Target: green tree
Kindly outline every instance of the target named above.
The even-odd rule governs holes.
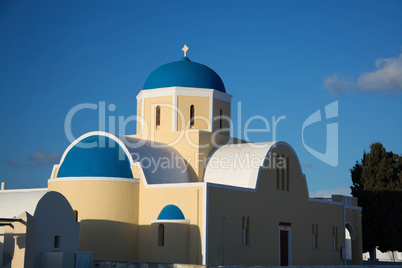
[[[390,250],[395,250],[402,251],[402,156],[387,151],[380,142],[371,144],[369,153],[364,152],[361,162],[356,162],[355,166],[350,170],[353,186],[351,185],[352,195],[358,198],[359,206],[363,207],[362,214],[363,252],[374,250],[377,246],[383,252]]]

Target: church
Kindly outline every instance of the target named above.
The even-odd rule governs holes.
[[[80,224],[78,249],[82,252],[92,252],[95,260],[136,261],[214,265],[233,265],[266,266],[362,264],[361,210],[355,198],[336,195],[329,199],[309,198],[307,184],[297,154],[288,143],[281,141],[254,143],[230,137],[231,97],[218,74],[207,66],[190,60],[187,56],[188,46],[183,46],[184,58],[162,65],[150,73],[137,97],[137,134],[123,136],[97,131],[84,134],[73,142],[65,151],[59,163],[54,166],[48,184],[48,190],[60,193],[68,200]],[[349,244],[346,238],[346,232],[350,237]]]

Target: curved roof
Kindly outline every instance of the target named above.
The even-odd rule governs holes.
[[[180,87],[205,88],[214,89],[226,93],[225,87],[221,79],[217,73],[210,68],[202,64],[190,61],[187,57],[183,57],[180,61],[171,62],[161,66],[154,70],[148,77],[144,85],[143,89],[151,89],[169,87],[177,86]]]
[[[266,160],[271,150],[278,145],[283,145],[288,147],[293,151],[292,147],[285,142],[267,142],[263,143],[252,143],[232,144],[228,144],[221,147],[212,152],[207,163],[204,175],[204,181],[212,183],[245,188],[254,189],[256,188],[260,169],[264,168],[267,164]]]
[[[124,151],[116,141],[108,137],[101,135],[91,135],[80,140],[71,148],[65,156],[60,166],[57,177],[108,177],[129,178],[133,178],[130,163]]]
[[[175,205],[170,204],[170,205],[165,206],[160,213],[157,219],[158,220],[185,220],[185,219],[184,215],[180,209],[180,208]]]
[[[184,183],[191,182],[185,160],[174,148],[166,144],[125,136],[120,137],[120,139],[124,144],[130,154],[133,163],[138,162],[141,166],[148,184],[173,183]]]
[[[57,178],[68,177],[103,177],[126,178],[133,178],[131,167],[137,163],[141,166],[148,184],[190,182],[189,176],[185,160],[182,157],[174,148],[168,145],[127,136],[116,136],[109,133],[98,131],[85,134],[72,143],[65,151],[60,162],[60,166]]]

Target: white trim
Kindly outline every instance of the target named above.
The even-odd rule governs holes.
[[[173,132],[177,131],[177,122],[178,116],[177,109],[173,109],[172,110],[172,130]],[[173,97],[173,107],[176,107],[177,108],[178,98],[177,94],[176,96],[175,94]]]
[[[280,246],[281,248],[280,241],[280,232],[281,230],[286,231],[288,231],[288,266],[292,266],[292,259],[291,242],[291,227],[287,226],[279,226],[278,234],[279,236],[278,247],[279,245],[279,261],[278,265],[281,266],[281,251]]]
[[[342,202],[332,201],[328,201],[323,199],[315,198],[310,198],[309,196],[308,201],[321,203],[330,204],[343,206],[343,203]]]
[[[151,224],[154,223],[190,223],[190,220],[189,219],[181,220],[167,220],[163,219],[161,220],[151,220]]]
[[[130,153],[125,145],[116,135],[102,131],[93,131],[82,135],[69,145],[65,151],[64,152],[60,161],[60,165],[62,164],[66,156],[71,149],[78,143],[82,140],[88,137],[97,135],[100,136],[104,136],[112,139],[117,143],[118,143],[125,153],[129,161],[130,165],[130,167],[133,166],[134,162]]]
[[[232,95],[216,90],[214,90],[213,95],[214,98],[230,103],[231,103],[231,101]]]
[[[207,97],[211,97],[219,99],[230,103],[231,101],[232,95],[217,90],[205,88],[181,87],[164,87],[166,88],[161,88],[141,90],[137,96],[137,103],[142,100],[146,98],[156,97],[171,96],[175,95],[178,96],[190,96]]]
[[[105,181],[122,182],[139,183],[140,181],[139,179],[135,178],[127,178],[109,177],[60,177],[56,178],[53,178],[48,180],[48,183],[56,182],[69,181]]]
[[[30,192],[43,191],[52,192],[46,188],[32,188],[30,189],[8,189],[0,190],[0,193],[4,193],[8,192],[6,193],[15,192]]]
[[[336,201],[329,201],[324,199],[316,198],[310,198],[309,196],[308,201],[320,203],[330,204],[344,206],[344,203]],[[358,206],[345,205],[345,209],[348,209],[362,211],[362,207]]]
[[[202,251],[201,252],[202,261],[202,265],[207,265],[208,263],[208,244],[207,246],[208,240],[208,207],[209,187],[211,185],[206,182],[202,184],[204,184],[203,201],[203,218],[202,229],[203,227],[201,246]]]
[[[211,132],[213,132],[214,129],[213,124],[214,126],[213,110],[214,102],[214,98],[212,98],[214,97],[210,98],[210,112],[209,110],[210,116],[210,121],[209,119],[210,125],[209,123],[208,130]]]
[[[144,116],[145,118],[144,113],[145,106],[144,104],[145,100],[142,99],[141,106],[141,134],[143,134],[144,124],[144,119],[145,121]]]
[[[347,205],[346,204],[345,209],[357,210],[362,211],[362,207],[358,206],[353,206]]]
[[[55,174],[55,170],[60,168],[60,164],[57,164],[53,165],[53,166],[51,174],[51,177],[48,179],[52,179],[56,176],[54,176]]]
[[[255,192],[257,191],[257,187],[255,188],[248,188],[240,186],[231,185],[208,182],[208,185],[211,187],[224,189],[231,190],[239,191],[250,192]],[[258,183],[257,184],[258,186]]]

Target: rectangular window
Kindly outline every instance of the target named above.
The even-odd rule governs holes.
[[[194,116],[195,118],[195,110],[194,105],[191,105],[190,108],[190,127],[194,127],[195,123]]]
[[[163,247],[164,245],[164,237],[165,229],[163,224],[159,224],[158,229],[158,245],[159,247]]]
[[[286,179],[285,175],[286,169],[286,164],[284,155],[282,155],[282,166],[281,170],[282,170],[281,174],[282,184],[282,190],[285,190],[286,188],[286,182],[285,178]]]
[[[221,108],[220,110],[219,123],[220,127],[218,128],[222,129],[223,127],[223,122],[222,124],[223,118],[222,120],[223,113]]]
[[[78,222],[78,211],[76,210],[74,210],[75,221]]]
[[[156,108],[156,121],[155,119],[156,123],[156,127],[159,127],[160,126],[160,122],[161,112],[159,104]]]
[[[242,245],[249,245],[249,217],[242,217]]]
[[[286,182],[287,180],[286,186],[286,190],[289,191],[290,189],[290,170],[289,161],[289,157],[287,157],[286,160]]]
[[[59,249],[60,247],[61,237],[56,235],[55,237],[54,235],[54,249]]]
[[[315,248],[313,249],[318,248],[318,224],[312,224],[312,247]]]
[[[276,169],[277,183],[276,181],[277,190],[280,190],[281,188],[281,178],[282,172],[281,167],[283,164],[284,163],[280,163],[281,158],[280,156],[276,156]]]
[[[338,246],[338,228],[337,226],[333,226],[333,250],[337,250]]]
[[[281,155],[276,157],[276,186],[277,190],[289,191],[290,189],[290,172],[289,161],[289,157],[285,157],[285,155]]]

